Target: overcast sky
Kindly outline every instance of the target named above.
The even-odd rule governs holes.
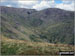
[[[33,9],[40,10],[48,8],[58,8],[67,10],[74,11],[74,5],[75,1],[73,0],[1,0],[0,5],[0,6],[4,6],[13,7],[24,8]]]

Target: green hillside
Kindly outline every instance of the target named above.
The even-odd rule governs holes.
[[[44,10],[38,11],[37,11],[33,9],[16,8],[10,7],[6,7],[0,6],[1,10],[1,16],[0,14],[1,20],[1,28],[0,26],[2,36],[1,49],[2,56],[3,55],[23,55],[27,54],[28,55],[33,54],[33,55],[37,54],[35,55],[42,54],[49,54],[51,55],[60,53],[58,52],[61,51],[74,51],[74,12],[72,11],[67,11],[56,8],[49,8]]]
[[[38,42],[42,42],[57,43],[70,44],[74,44],[74,31],[73,33],[74,29],[73,30],[74,26],[74,12],[70,11],[67,11],[55,8],[51,8],[40,11],[38,11],[31,9],[16,8],[6,7],[1,7],[1,19],[2,27],[1,25],[2,33],[3,35],[9,38],[22,40],[31,41]]]

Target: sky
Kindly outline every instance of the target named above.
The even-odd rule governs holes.
[[[74,9],[74,5],[75,1],[73,0],[1,0],[0,2],[0,6],[6,6],[10,7],[23,8],[31,9],[42,10],[48,8],[58,8],[71,11],[75,11]]]

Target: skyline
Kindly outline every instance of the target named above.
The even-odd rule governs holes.
[[[71,11],[74,11],[74,3],[75,1],[73,0],[65,0],[67,1],[63,0],[29,0],[31,1],[25,0],[9,0],[11,1],[7,0],[1,0],[0,5],[1,6],[13,7],[20,8],[24,8],[31,9],[42,10],[48,8],[58,8]]]

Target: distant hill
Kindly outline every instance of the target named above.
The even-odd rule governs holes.
[[[44,10],[38,11],[37,11],[33,9],[17,8],[10,7],[6,7],[0,6],[1,10],[1,21],[2,27],[1,25],[2,34],[3,36],[13,39],[24,40],[26,41],[39,42],[55,43],[56,45],[56,43],[69,44],[73,45],[74,43],[74,12],[72,11],[66,11],[61,9],[55,8],[49,8]]]

